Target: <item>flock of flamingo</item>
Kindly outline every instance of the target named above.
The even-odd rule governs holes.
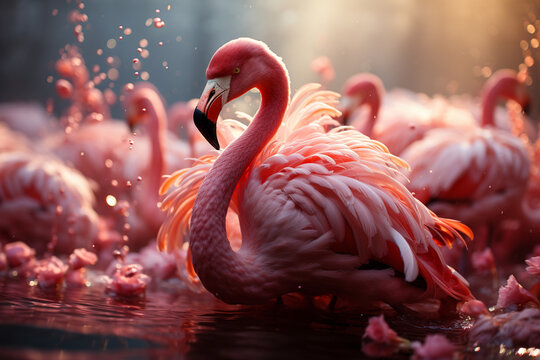
[[[86,285],[86,266],[101,266],[109,276],[105,278],[107,290],[119,296],[140,295],[152,279],[181,278],[187,287],[198,292],[207,291],[227,304],[284,303],[290,295],[332,310],[351,307],[421,313],[456,311],[478,319],[471,334],[487,341],[518,318],[533,336],[511,336],[515,346],[540,346],[540,329],[536,321],[540,316],[540,154],[535,123],[526,115],[532,98],[514,70],[499,70],[487,81],[479,98],[432,98],[403,90],[385,91],[381,80],[373,74],[358,74],[347,80],[341,95],[318,84],[303,85],[290,99],[289,75],[283,62],[262,42],[244,37],[228,42],[216,51],[207,68],[207,83],[199,99],[167,108],[157,89],[146,82],[124,86],[122,98],[126,121],[112,120],[105,95],[91,84],[85,63],[75,48],[67,48],[57,63],[57,94],[72,104],[57,121],[38,109],[7,104],[0,107],[0,231],[2,241],[0,267],[12,276],[36,281],[42,286]],[[506,284],[500,287],[496,306],[480,301],[469,286],[469,276],[486,271],[493,273],[502,265],[515,266]],[[239,113],[237,119],[221,119],[222,107],[254,88],[260,92],[260,108],[254,117]],[[389,329],[387,338],[370,336],[373,342],[399,343]],[[386,326],[383,318],[373,319],[367,332]],[[434,348],[447,349],[445,339],[431,338]]]

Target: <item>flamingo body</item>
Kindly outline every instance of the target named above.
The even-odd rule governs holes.
[[[261,108],[247,129],[218,156],[199,184],[188,177],[201,168],[197,165],[178,177],[172,176],[161,188],[169,191],[161,206],[169,213],[158,237],[159,246],[164,249],[176,249],[187,219],[183,211],[193,206],[188,234],[194,268],[205,287],[217,297],[229,303],[260,303],[286,293],[299,292],[311,295],[330,294],[353,297],[367,303],[380,301],[395,304],[435,297],[472,298],[465,281],[443,262],[439,247],[463,240],[461,233],[471,235],[468,228],[454,221],[438,218],[412,196],[400,182],[405,162],[389,153],[384,145],[350,129],[337,128],[327,133],[324,126],[340,113],[332,106],[338,99],[313,87],[293,99],[288,108],[289,85],[288,76],[281,60],[262,43],[254,40],[242,38],[227,43],[216,52],[207,70],[208,82],[194,114],[195,124],[213,146],[219,146],[215,123],[222,105],[255,87],[261,91]],[[229,207],[237,210],[242,236],[241,248],[234,252],[227,237],[226,217]],[[195,198],[177,196],[185,191],[197,194]],[[168,189],[178,183],[178,191]]]
[[[87,179],[77,171],[64,165],[56,159],[29,153],[13,152],[0,154],[0,229],[8,238],[21,240],[30,244],[40,251],[46,250],[46,245],[55,237],[57,237],[56,251],[67,253],[78,247],[90,247],[98,236],[98,217],[93,209],[94,197],[91,186]]]

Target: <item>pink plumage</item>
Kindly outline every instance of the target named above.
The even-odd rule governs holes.
[[[60,252],[69,252],[78,247],[90,247],[97,238],[98,232],[98,217],[93,207],[95,201],[91,183],[79,172],[66,166],[56,159],[29,153],[13,152],[0,154],[0,230],[10,238],[27,242],[40,251],[46,250],[47,246],[53,240],[57,242],[54,249]]]
[[[333,106],[338,99],[312,87],[293,99],[289,107],[289,80],[283,63],[264,43],[243,38],[228,42],[216,52],[207,70],[208,82],[195,111],[195,124],[214,146],[219,146],[215,132],[217,117],[224,104],[255,87],[261,91],[261,107],[252,122],[239,138],[229,144],[212,164],[199,164],[164,183],[162,191],[169,191],[162,204],[168,215],[158,237],[160,249],[175,249],[181,245],[178,240],[189,239],[195,270],[205,287],[217,297],[229,303],[260,303],[286,293],[298,292],[310,295],[330,294],[352,297],[363,303],[384,302],[397,305],[434,297],[451,297],[461,300],[472,299],[465,281],[444,263],[439,247],[463,240],[460,233],[471,236],[470,230],[457,222],[437,217],[411,195],[400,182],[405,162],[387,152],[385,146],[353,130],[338,128],[326,132],[324,127],[340,114]],[[226,216],[229,206],[236,210],[240,221],[242,244],[238,251],[233,251],[227,238]],[[198,171],[206,173],[202,183],[184,179]],[[179,192],[197,197],[178,197]],[[189,211],[194,204],[189,225]],[[175,183],[182,186],[173,190]]]
[[[521,139],[508,131],[496,128],[493,122],[493,113],[497,99],[501,97],[519,101],[524,107],[528,101],[526,91],[514,76],[501,78],[486,85],[484,92],[482,106],[483,111],[481,124],[433,129],[427,132],[423,139],[410,145],[401,155],[411,166],[409,189],[422,201],[428,204],[431,209],[440,216],[456,218],[473,227],[490,226],[505,219],[519,211],[520,204],[529,176],[530,158],[527,146]]]

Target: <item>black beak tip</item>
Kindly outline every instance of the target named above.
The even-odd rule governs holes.
[[[196,108],[193,115],[194,122],[196,126],[201,133],[210,144],[217,150],[220,148],[219,143],[217,138],[217,134],[216,123],[212,121],[205,116],[203,112]]]
[[[531,114],[531,102],[529,101],[522,105],[522,111],[523,111],[525,115],[530,116]]]

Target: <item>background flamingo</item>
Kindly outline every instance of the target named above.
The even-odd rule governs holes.
[[[4,124],[12,130],[17,132],[29,139],[36,140],[54,131],[59,130],[58,122],[49,115],[42,106],[36,103],[0,103],[0,124]]]
[[[381,301],[396,305],[403,302],[412,302],[428,297],[473,298],[464,281],[442,261],[438,246],[462,239],[458,231],[470,234],[469,229],[453,221],[438,218],[416,200],[398,181],[403,162],[390,154],[378,143],[355,131],[337,128],[326,134],[323,125],[339,113],[331,106],[317,101],[297,104],[298,108],[281,126],[288,127],[287,121],[299,121],[296,117],[320,120],[297,128],[285,139],[273,138],[279,128],[287,109],[289,90],[287,73],[279,58],[260,42],[243,38],[228,42],[216,52],[207,70],[208,81],[194,115],[195,123],[212,145],[219,147],[215,123],[223,105],[254,87],[261,91],[261,107],[248,129],[219,156],[201,185],[194,203],[189,237],[195,270],[206,288],[216,296],[229,303],[260,303],[289,292],[299,292],[311,295],[330,294],[363,298],[365,302]],[[178,247],[178,222],[183,216],[182,209],[187,205],[173,192],[164,199],[163,207],[168,210],[168,217],[160,233],[160,246],[169,250]],[[226,236],[225,221],[229,203],[237,204],[242,233],[242,245],[238,253],[232,250]],[[417,287],[412,283],[416,280],[423,284]]]
[[[4,239],[25,241],[41,252],[47,249],[48,243],[59,252],[68,253],[75,248],[82,247],[90,248],[98,236],[99,227],[98,217],[93,208],[94,198],[90,182],[77,171],[52,158],[26,152],[11,152],[0,154],[0,230]]]
[[[133,176],[140,176],[142,180],[141,186],[134,190],[133,196],[130,201],[131,206],[130,215],[128,221],[130,225],[129,236],[135,243],[147,242],[156,236],[164,216],[158,207],[160,186],[163,174],[184,168],[192,163],[187,158],[190,154],[189,147],[187,143],[181,141],[167,131],[167,116],[165,106],[158,91],[151,85],[147,83],[138,83],[133,90],[126,93],[124,102],[126,106],[126,115],[129,126],[133,128],[139,124],[145,124],[146,133],[138,134],[133,146],[138,148],[137,156],[132,156],[126,159],[125,170],[130,171],[137,169]]]
[[[526,144],[518,137],[505,130],[497,129],[493,121],[493,112],[498,98],[502,97],[514,100],[525,106],[528,102],[524,86],[514,78],[508,78],[503,82],[496,82],[497,86],[487,86],[482,102],[482,121],[480,126],[451,127],[429,130],[423,139],[412,144],[401,156],[410,163],[411,168],[409,189],[414,192],[416,197],[425,203],[440,216],[454,217],[475,228],[486,225],[491,227],[502,220],[507,218],[517,211],[529,176],[530,160]],[[486,242],[482,241],[477,245],[481,248]]]
[[[343,113],[343,122],[352,126],[363,133],[381,142],[387,146],[391,153],[399,155],[412,143],[422,138],[427,131],[433,128],[451,126],[458,126],[474,124],[474,118],[463,109],[450,106],[447,100],[440,97],[431,98],[423,94],[417,94],[404,89],[394,89],[386,94],[382,81],[376,75],[367,73],[353,75],[343,86],[343,97],[341,105]],[[367,114],[365,107],[369,109]]]

